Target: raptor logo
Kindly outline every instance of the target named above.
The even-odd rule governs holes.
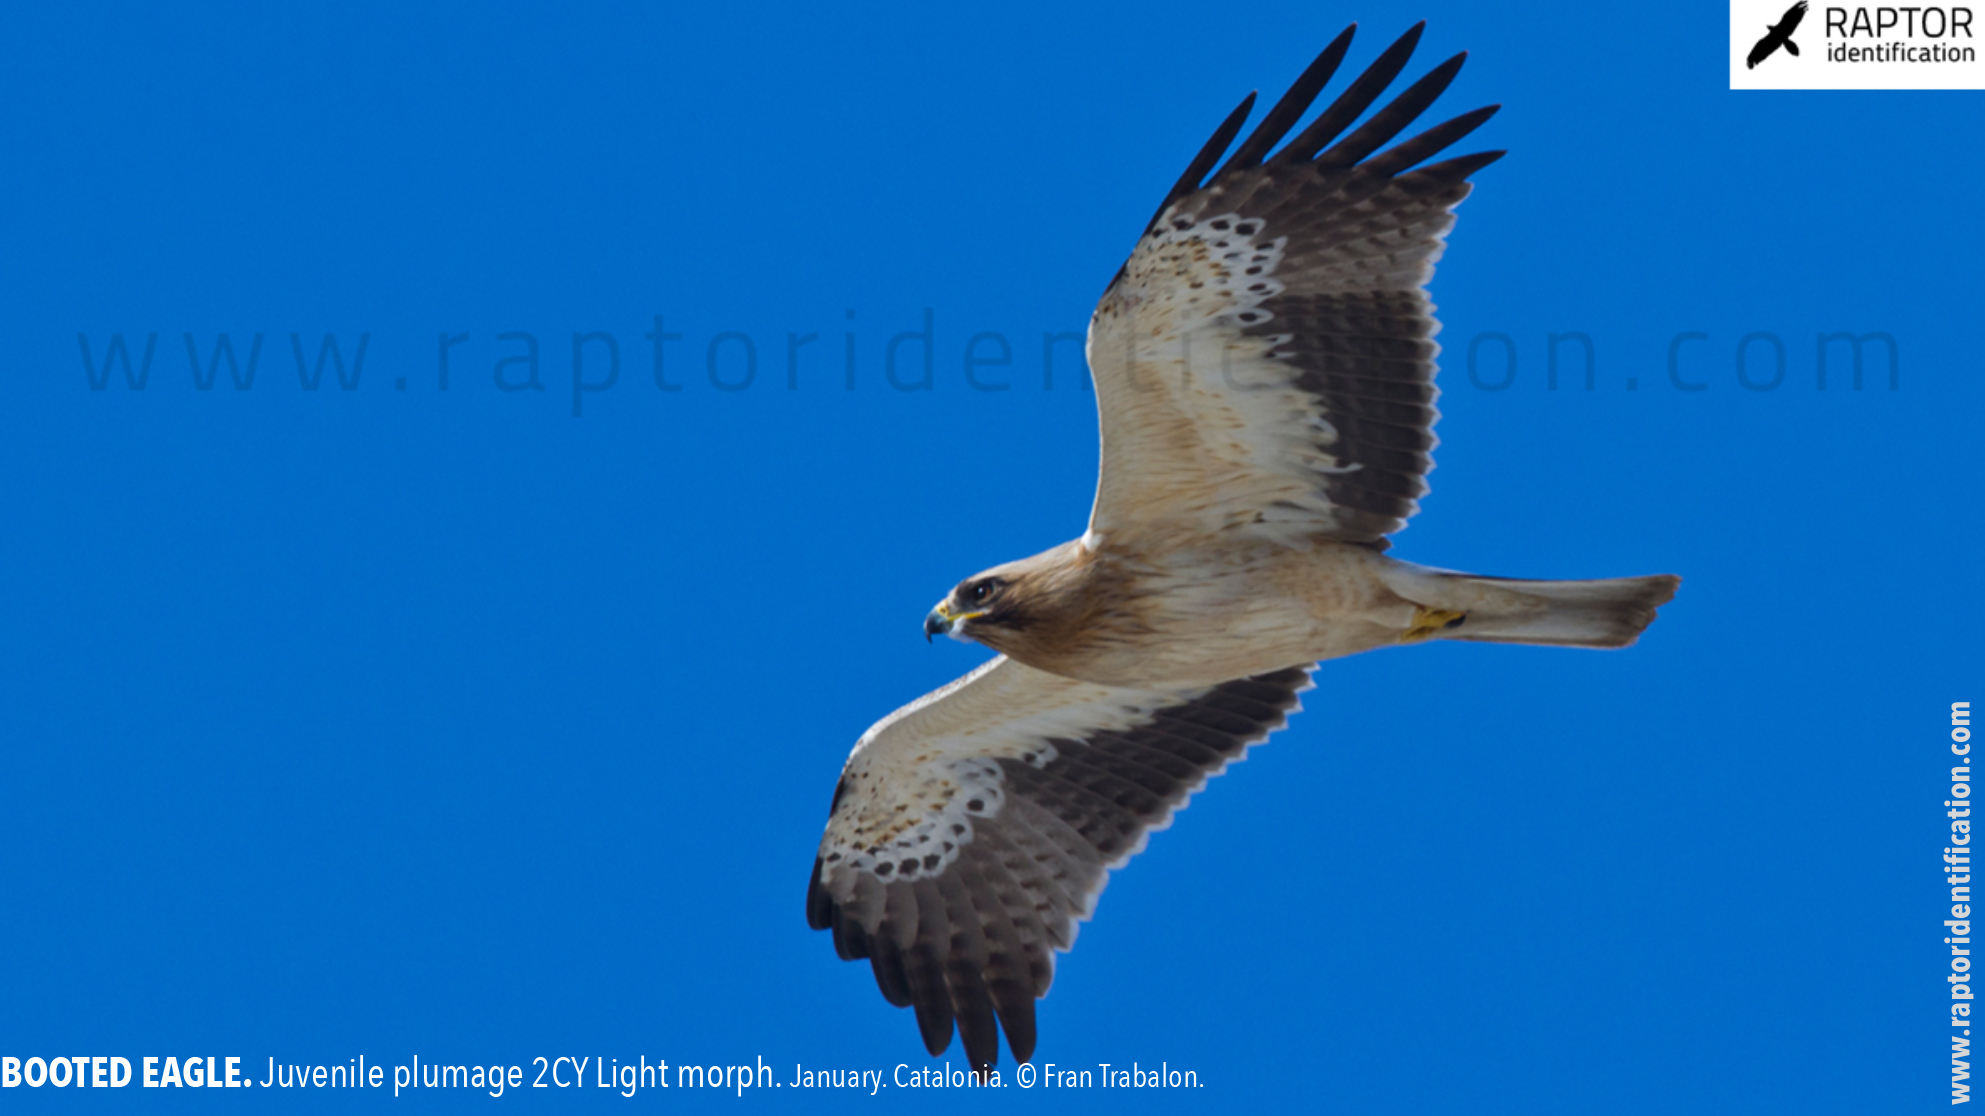
[[[1754,45],[1747,58],[1746,69],[1754,68],[1769,57],[1782,46],[1790,55],[1799,56],[1799,48],[1790,38],[1807,12],[1807,0],[1800,0],[1784,13],[1777,25],[1768,27],[1767,34]]]

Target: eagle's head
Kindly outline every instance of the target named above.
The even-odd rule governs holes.
[[[1015,634],[1028,625],[1023,590],[1016,590],[1013,579],[998,573],[986,572],[963,581],[932,609],[925,618],[924,631],[927,639],[941,633],[960,640],[974,640],[998,648],[1002,633]]]
[[[987,570],[960,583],[925,617],[924,630],[927,638],[943,633],[955,639],[974,641],[1025,661],[1036,652],[1035,643],[1064,639],[1068,628],[1081,622],[1083,576],[1090,564],[1088,552],[1077,541],[1034,556]]]

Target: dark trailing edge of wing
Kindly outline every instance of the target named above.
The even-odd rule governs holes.
[[[1052,981],[1054,950],[1069,947],[1077,920],[1087,917],[1109,870],[1131,854],[1151,828],[1162,825],[1206,779],[1285,723],[1310,681],[1306,665],[1228,682],[1152,714],[1132,728],[1052,741],[1056,756],[1039,768],[1017,758],[997,760],[1008,794],[1001,814],[978,820],[962,855],[936,875],[888,881],[857,877],[854,902],[836,901],[816,857],[807,899],[807,923],[816,930],[829,930],[842,959],[869,959],[879,990],[891,1005],[913,1008],[926,1047],[934,1057],[949,1047],[955,1025],[970,1064],[983,1071],[996,1064],[1001,1029],[1016,1060],[1029,1061],[1036,1043],[1035,1003]],[[866,926],[852,906],[877,907],[859,898],[868,885],[883,895],[878,914]]]
[[[1378,98],[1404,68],[1426,27],[1422,20],[1393,43],[1299,135],[1271,157],[1269,153],[1299,121],[1340,66],[1356,30],[1356,23],[1346,28],[1316,58],[1211,179],[1207,177],[1238,134],[1256,99],[1252,93],[1223,121],[1161,203],[1146,227],[1147,234],[1172,204],[1237,172],[1263,165],[1289,167],[1308,162],[1332,168],[1353,166],[1404,130],[1445,90],[1465,61],[1466,51],[1451,57],[1406,90],[1343,141],[1327,147]],[[1487,106],[1433,127],[1365,165],[1390,175],[1400,173],[1453,144],[1493,115],[1501,106]],[[1423,169],[1444,182],[1458,181],[1505,153],[1494,151],[1441,164]]]

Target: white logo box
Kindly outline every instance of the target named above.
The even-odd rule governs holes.
[[[1933,90],[1985,90],[1985,4],[1862,5],[1809,0],[1788,39],[1793,49],[1778,45],[1751,67],[1749,57],[1789,18],[1794,8],[1793,0],[1730,0],[1730,89]]]

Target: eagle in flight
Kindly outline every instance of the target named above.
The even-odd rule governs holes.
[[[970,1062],[981,1072],[995,1064],[1001,1027],[1015,1059],[1028,1062],[1036,1043],[1035,1005],[1107,881],[1209,779],[1287,722],[1318,660],[1433,639],[1611,648],[1632,644],[1679,583],[1673,576],[1580,581],[1531,581],[1472,576],[1405,563],[1384,553],[1425,492],[1434,444],[1436,324],[1424,289],[1472,174],[1504,154],[1494,150],[1429,162],[1491,117],[1497,106],[1473,110],[1393,144],[1454,79],[1466,54],[1447,59],[1354,128],[1408,62],[1425,25],[1415,25],[1278,151],[1346,55],[1355,25],[1330,44],[1223,164],[1219,163],[1252,110],[1252,94],[1225,119],[1167,195],[1092,316],[1087,341],[1102,436],[1100,477],[1088,529],[1074,541],[965,579],[926,617],[924,632],[981,642],[1000,656],[883,719],[861,737],[844,765],[810,880],[806,916],[846,960],[867,959],[885,999],[912,1008],[928,1051],[940,1055],[957,1029]]]
[[[1799,56],[1799,46],[1790,38],[1808,10],[1807,0],[1799,0],[1785,12],[1777,25],[1768,25],[1766,35],[1755,43],[1747,58],[1747,69],[1754,68],[1782,46],[1790,55]]]

